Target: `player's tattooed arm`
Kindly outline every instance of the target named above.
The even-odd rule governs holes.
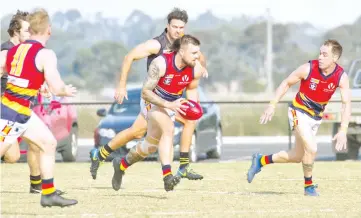
[[[167,103],[167,101],[163,99],[153,92],[153,91],[157,85],[161,77],[164,76],[166,69],[166,65],[165,60],[161,55],[153,60],[149,67],[147,78],[145,80],[143,84],[142,93],[142,97],[144,100],[161,107],[165,107]]]

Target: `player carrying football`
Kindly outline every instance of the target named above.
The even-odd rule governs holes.
[[[317,151],[317,146],[315,137],[323,116],[323,112],[328,102],[334,93],[339,86],[342,100],[342,114],[341,127],[332,140],[336,140],[336,149],[339,150],[346,148],[347,137],[346,136],[351,111],[350,106],[351,102],[350,98],[349,81],[348,77],[341,66],[336,63],[341,56],[342,52],[342,46],[335,40],[328,40],[321,46],[318,60],[312,60],[307,63],[302,65],[288,76],[281,84],[276,91],[276,96],[266,109],[260,119],[260,124],[265,124],[270,121],[274,113],[276,104],[283,96],[291,86],[301,81],[300,88],[295,98],[289,108],[288,114],[290,123],[295,135],[295,147],[288,152],[284,151],[269,155],[253,154],[252,164],[247,175],[248,182],[251,183],[254,177],[261,169],[265,165],[275,163],[298,163],[302,162],[304,175],[304,194],[310,196],[319,196],[312,181],[312,172]]]
[[[166,191],[173,190],[174,186],[178,184],[180,180],[180,176],[172,176],[171,165],[173,158],[173,136],[175,116],[180,120],[185,120],[178,113],[185,113],[180,109],[185,109],[181,102],[185,100],[181,98],[183,90],[186,89],[186,94],[188,99],[198,102],[198,94],[197,89],[199,80],[202,75],[200,67],[196,67],[196,61],[199,57],[200,49],[200,41],[191,35],[185,35],[174,42],[172,50],[175,52],[163,54],[153,60],[149,66],[148,75],[143,85],[142,91],[141,110],[148,122],[147,133],[145,140],[136,146],[136,152],[129,152],[123,159],[114,158],[113,163],[115,171],[112,182],[114,190],[119,190],[121,185],[122,177],[126,169],[131,165],[159,149],[160,160],[162,164],[164,187]]]

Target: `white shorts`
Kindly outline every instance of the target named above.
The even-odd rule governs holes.
[[[294,126],[298,126],[298,128],[302,134],[305,138],[306,139],[312,139],[317,133],[319,127],[322,122],[322,120],[316,120],[312,118],[306,114],[294,109],[290,107],[289,106],[288,113],[289,123],[292,131],[296,127]]]
[[[21,123],[10,121],[4,119],[0,119],[0,142],[3,142],[11,144],[17,141],[17,140],[27,129],[30,123],[34,121],[34,119],[40,119],[36,114],[32,112],[32,113],[29,120],[25,123]]]
[[[143,99],[141,97],[140,106],[142,115],[147,119],[148,111],[150,111],[156,107],[159,107],[151,103],[147,102]],[[165,108],[164,108],[167,113],[174,123],[175,119],[176,113],[173,111],[169,109]]]

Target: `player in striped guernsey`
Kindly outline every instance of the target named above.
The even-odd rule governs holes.
[[[30,39],[0,54],[0,74],[8,72],[8,79],[5,91],[2,97],[1,102],[0,137],[0,155],[4,154],[20,136],[24,139],[38,146],[40,150],[40,167],[42,179],[42,192],[40,204],[43,206],[69,206],[77,203],[77,200],[67,199],[59,196],[54,186],[53,173],[55,162],[55,150],[57,142],[50,130],[48,128],[31,109],[31,105],[37,95],[40,88],[43,84],[46,81],[52,93],[59,96],[75,96],[76,90],[73,86],[64,84],[57,69],[57,59],[55,54],[51,49],[44,48],[51,35],[50,19],[48,14],[45,10],[39,9],[30,14],[29,19],[30,26],[29,29],[31,35]]]
[[[295,135],[295,146],[289,152],[283,151],[269,155],[253,154],[252,164],[248,172],[247,177],[248,182],[251,183],[255,175],[260,172],[263,166],[274,163],[298,163],[302,162],[304,177],[304,194],[308,196],[317,196],[319,195],[312,181],[312,172],[315,158],[317,151],[317,145],[315,137],[322,120],[324,110],[328,102],[339,87],[342,100],[342,114],[341,127],[338,133],[334,136],[333,140],[336,140],[336,149],[339,150],[346,148],[347,137],[346,136],[351,110],[351,99],[349,85],[349,79],[342,67],[336,63],[342,54],[342,46],[335,40],[326,40],[321,47],[318,59],[312,60],[301,66],[289,75],[281,84],[276,91],[276,96],[266,109],[260,119],[260,124],[265,124],[270,121],[274,113],[276,104],[283,96],[291,86],[299,82],[301,83],[297,94],[289,108],[288,115],[291,127]]]
[[[120,105],[126,97],[127,100],[126,82],[128,74],[130,70],[133,61],[147,57],[147,70],[148,70],[151,62],[160,55],[166,52],[170,51],[170,47],[174,41],[184,35],[184,30],[185,26],[188,21],[188,16],[186,11],[176,8],[166,16],[168,21],[167,27],[161,35],[138,45],[127,54],[123,61],[122,72],[120,77],[120,81],[115,94],[115,98]],[[144,137],[147,127],[147,121],[141,112],[139,114],[131,127],[120,132],[109,142],[98,149],[95,148],[90,151],[91,164],[90,171],[93,179],[96,179],[97,171],[101,162],[102,162],[115,150],[125,145],[132,140]],[[192,121],[178,120],[178,115],[175,119],[184,125],[181,137],[180,146],[180,165],[177,172],[177,175],[182,178],[186,178],[190,180],[198,180],[203,179],[203,176],[191,169],[189,163],[189,153],[196,122]],[[196,62],[202,70],[203,76],[205,77],[209,76],[204,66],[206,65],[204,56],[200,52],[200,58]],[[130,164],[143,159],[137,152],[134,146],[129,152],[131,157]],[[167,81],[171,81],[170,77]]]
[[[28,12],[23,12],[18,10],[16,14],[12,18],[9,25],[8,32],[10,39],[7,41],[1,44],[1,51],[4,52],[9,50],[15,46],[29,39],[30,35],[29,31]],[[30,172],[30,193],[41,193],[41,186],[40,163],[39,156],[40,150],[35,144],[29,143],[27,155],[27,161],[29,166]],[[20,156],[20,152],[17,139],[7,151],[2,158],[6,163],[15,163],[19,160]],[[4,94],[7,81],[7,73],[1,77],[1,95]],[[41,94],[46,97],[48,97],[44,94],[49,94],[46,89],[40,90]],[[65,193],[58,189],[57,192],[60,195]]]

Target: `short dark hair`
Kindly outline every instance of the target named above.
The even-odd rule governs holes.
[[[342,46],[341,45],[337,40],[329,39],[325,41],[323,45],[330,46],[332,47],[332,52],[333,54],[338,56],[338,58],[340,58],[342,54],[343,50]]]
[[[16,32],[20,32],[20,30],[22,27],[21,22],[24,21],[28,21],[28,18],[29,14],[30,13],[18,10],[17,9],[17,13],[13,15],[9,25],[9,27],[7,31],[11,38],[12,37],[13,37]]]
[[[198,46],[201,44],[199,40],[195,37],[191,35],[184,35],[180,38],[175,40],[172,45],[171,48],[171,50],[178,52],[180,49],[182,45],[186,45],[191,44]]]
[[[178,8],[174,8],[168,15],[167,17],[168,23],[169,25],[171,21],[171,20],[175,19],[180,20],[186,23],[188,22],[188,15],[186,11],[184,10],[182,10]]]

